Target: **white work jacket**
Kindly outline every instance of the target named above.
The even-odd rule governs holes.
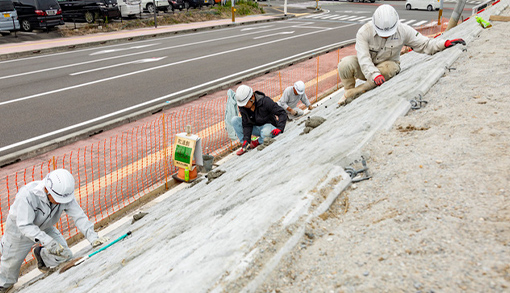
[[[7,221],[14,221],[15,225],[18,229],[16,235],[22,235],[30,239],[35,242],[39,241],[45,246],[54,239],[43,231],[55,225],[59,220],[62,212],[65,211],[74,221],[76,226],[84,235],[90,243],[97,239],[99,235],[94,231],[94,227],[77,202],[74,198],[71,202],[63,204],[52,204],[49,200],[44,189],[43,181],[34,181],[22,187],[17,194],[14,202],[10,209]]]
[[[382,38],[378,36],[373,26],[372,20],[361,27],[357,32],[355,49],[356,49],[359,64],[364,75],[367,80],[373,80],[382,73],[375,66],[385,61],[393,61],[399,64],[401,50],[404,45],[411,47],[415,52],[427,54],[431,55],[436,53],[445,49],[444,40],[427,38],[408,25],[399,23],[395,34],[386,39]]]
[[[288,86],[284,91],[280,99],[277,103],[281,107],[285,110],[287,110],[287,107],[294,109],[296,108],[299,101],[301,101],[304,105],[308,107],[310,103],[306,95],[306,93],[295,95],[293,86]]]

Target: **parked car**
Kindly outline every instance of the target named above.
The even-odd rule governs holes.
[[[120,12],[117,4],[117,0],[59,0],[59,3],[62,9],[64,19],[69,20],[84,19],[88,23],[93,23],[97,18],[110,19],[120,18]]]
[[[13,0],[13,5],[17,12],[20,25],[23,31],[31,31],[34,29],[47,29],[64,24],[61,7],[56,0]]]
[[[158,10],[156,11],[168,11],[170,4],[168,0],[141,0],[142,4],[142,9],[152,14],[154,14],[156,9]]]
[[[169,0],[169,3],[173,12],[175,10],[177,9],[181,11],[182,11],[184,7],[184,3],[183,0]]]
[[[121,14],[121,17],[127,18],[128,17],[135,17],[135,16],[140,14],[142,11],[141,1],[137,0],[118,0],[117,4]]]
[[[201,8],[201,7],[206,5],[205,2],[206,1],[213,1],[211,0],[183,0],[184,2],[184,8],[188,9],[191,8]]]
[[[12,31],[19,30],[20,26],[17,13],[11,0],[0,0],[0,33],[3,35],[8,35]]]
[[[407,10],[416,9],[425,9],[429,11],[438,10],[439,10],[440,6],[440,4],[439,0],[407,0],[405,6]]]
[[[359,0],[356,2],[369,2],[373,3],[377,0]],[[346,0],[349,2],[354,2],[354,0]]]

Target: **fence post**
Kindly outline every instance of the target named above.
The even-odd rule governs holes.
[[[281,72],[279,72],[279,76],[280,88],[280,95],[283,95],[282,81],[281,76]]]
[[[56,170],[57,169],[55,156],[53,156],[52,159],[53,166],[53,170]]]
[[[165,184],[165,189],[167,190],[169,189],[168,180],[168,170],[169,168],[168,163],[167,144],[166,134],[165,121],[165,117],[163,113],[162,115],[162,122],[163,140],[164,160],[164,164]]]
[[[339,71],[337,69],[337,91],[339,88],[340,79],[339,75]],[[341,63],[340,62],[340,49],[338,49],[337,52],[337,64]]]
[[[319,56],[317,56],[317,70],[316,85],[317,83],[316,88],[316,101],[318,100],[318,96],[319,82]]]

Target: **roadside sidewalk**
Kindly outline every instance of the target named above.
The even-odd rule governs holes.
[[[234,23],[229,19],[225,19],[201,22],[180,24],[164,26],[160,26],[156,28],[145,28],[81,36],[52,39],[0,45],[0,60],[4,60],[23,57],[27,57],[38,54],[45,53],[66,51],[79,48],[130,41],[152,38],[157,36],[174,35],[172,34],[194,32],[202,30],[266,22],[282,20],[292,18],[292,15],[282,16],[276,16],[254,15],[255,16],[240,17],[236,18]]]

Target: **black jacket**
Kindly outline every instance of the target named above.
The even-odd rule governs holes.
[[[253,111],[244,107],[238,107],[242,117],[243,133],[243,141],[251,141],[253,126],[260,126],[269,123],[279,129],[283,132],[286,124],[287,114],[283,108],[282,108],[270,98],[263,93],[255,90],[255,110]]]

